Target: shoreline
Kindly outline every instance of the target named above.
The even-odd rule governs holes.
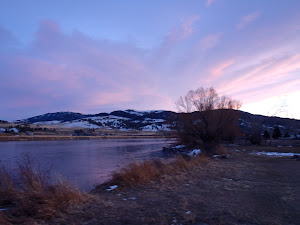
[[[0,142],[19,141],[50,141],[69,140],[87,140],[108,139],[122,139],[120,138],[128,139],[133,138],[131,139],[142,138],[171,138],[173,137],[168,137],[161,135],[156,135],[150,134],[152,135],[115,135],[95,136],[60,136],[52,135],[54,136],[47,135],[43,135],[25,136],[27,135],[21,136],[0,136]]]

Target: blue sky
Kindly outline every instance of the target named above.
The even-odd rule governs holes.
[[[243,102],[242,110],[258,114],[273,115],[281,105],[284,109],[278,116],[291,117],[300,119],[300,107],[298,103],[300,96],[300,1],[294,0],[282,1],[222,0],[168,1],[54,1],[32,1],[0,0],[0,119],[14,120],[49,112],[64,111],[73,111],[85,113],[96,113],[121,109],[149,110],[154,109],[175,110],[175,101],[191,89],[213,86],[221,94],[226,94]]]

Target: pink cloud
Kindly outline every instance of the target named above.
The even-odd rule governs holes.
[[[220,63],[211,70],[211,74],[216,78],[222,76],[224,72],[224,70],[225,70],[233,64],[234,64],[234,61],[235,60],[231,59]]]
[[[206,0],[206,3],[205,3],[208,8],[212,3],[214,3],[215,0]]]
[[[182,36],[181,34],[182,39],[184,39],[190,36],[193,32],[193,24],[197,21],[199,20],[200,16],[198,15],[195,15],[191,16],[187,18],[181,20],[182,24],[181,26],[182,32]]]
[[[239,22],[236,26],[237,29],[239,30],[243,29],[251,23],[258,19],[260,17],[261,13],[260,11],[256,11],[254,12],[253,12],[241,18]]]
[[[300,57],[299,53],[294,55],[276,58],[266,59],[260,63],[249,66],[243,69],[235,70],[230,71],[231,74],[237,73],[239,77],[231,78],[231,81],[225,80],[218,84],[220,91],[224,93],[229,94],[237,95],[247,102],[252,101],[256,101],[265,98],[275,96],[279,94],[288,93],[295,90],[295,89],[300,83],[300,78],[296,74],[300,67]]]
[[[220,33],[215,33],[217,34],[212,34],[208,35],[201,40],[199,45],[201,50],[205,51],[206,50],[213,48],[218,44],[222,34]]]
[[[19,54],[5,57],[0,54],[2,67],[2,72],[6,71],[3,76],[4,82],[0,83],[0,87],[6,94],[6,98],[1,98],[2,102],[10,107],[21,108],[28,110],[34,111],[34,115],[40,113],[63,110],[73,110],[77,111],[83,109],[86,113],[91,109],[101,111],[102,107],[116,108],[121,107],[126,108],[138,101],[140,108],[144,108],[151,109],[150,101],[144,101],[143,98],[152,99],[159,101],[156,93],[159,80],[159,76],[153,73],[153,68],[149,66],[149,61],[146,60],[145,51],[138,48],[131,43],[127,43],[115,42],[107,40],[95,40],[75,30],[72,34],[65,34],[55,22],[46,20],[41,22],[40,26],[35,36],[35,40],[27,47],[19,51]],[[185,32],[186,37],[190,31],[189,28],[196,20],[196,16],[184,22]]]
[[[194,30],[193,27],[194,23],[198,21],[200,17],[199,15],[193,15],[188,17],[182,18],[179,25],[168,32],[165,38],[168,41],[166,42],[174,41],[176,42],[187,38],[192,34]]]

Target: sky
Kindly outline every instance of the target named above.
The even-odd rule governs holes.
[[[227,95],[242,102],[242,110],[251,113],[300,119],[300,0],[294,0],[164,0],[141,1],[137,0],[118,1],[94,0],[0,0],[0,119],[12,121],[51,112],[68,111],[87,113],[96,113],[127,109],[144,110],[176,110],[175,102],[181,96],[200,87],[214,87],[220,95]]]

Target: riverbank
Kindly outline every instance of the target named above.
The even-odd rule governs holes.
[[[192,161],[181,161],[175,165],[156,163],[155,168],[164,173],[158,174],[152,167],[144,163],[140,168],[137,164],[131,171],[129,167],[125,167],[135,177],[127,176],[128,182],[123,182],[119,179],[115,179],[105,184],[99,186],[89,194],[90,200],[84,204],[74,205],[62,211],[56,212],[54,216],[47,219],[32,218],[24,219],[24,224],[28,221],[37,224],[87,224],[91,225],[104,224],[213,224],[300,224],[300,178],[297,173],[300,169],[300,162],[290,157],[279,157],[251,154],[257,152],[281,152],[300,153],[300,147],[237,146],[226,147],[230,157],[226,159],[210,158],[197,158]],[[143,179],[139,182],[130,182],[131,178],[136,180],[138,171],[146,171],[154,175],[147,180]],[[5,215],[9,215],[9,210],[1,212]]]
[[[68,140],[89,140],[106,139],[110,139],[129,138],[127,139],[133,138],[131,139],[140,138],[164,138],[165,136],[161,134],[157,133],[151,133],[147,134],[117,134],[98,136],[79,136],[51,135],[31,135],[33,136],[27,135],[12,135],[0,136],[0,142],[9,141],[49,141]]]
[[[92,192],[99,198],[77,211],[51,221],[50,224],[63,224],[67,221],[71,221],[75,224],[194,224],[300,224],[300,178],[297,173],[300,168],[300,162],[287,157],[275,157],[261,156],[249,154],[249,150],[267,150],[259,147],[239,148],[234,147],[228,150],[230,155],[229,159],[211,159],[201,162],[195,166],[183,168],[180,172],[176,171],[172,174],[166,174],[145,184],[129,186],[120,186],[110,191],[106,190],[117,183],[110,183],[98,187]],[[273,149],[273,151],[292,151],[300,153],[300,148],[284,149]]]

